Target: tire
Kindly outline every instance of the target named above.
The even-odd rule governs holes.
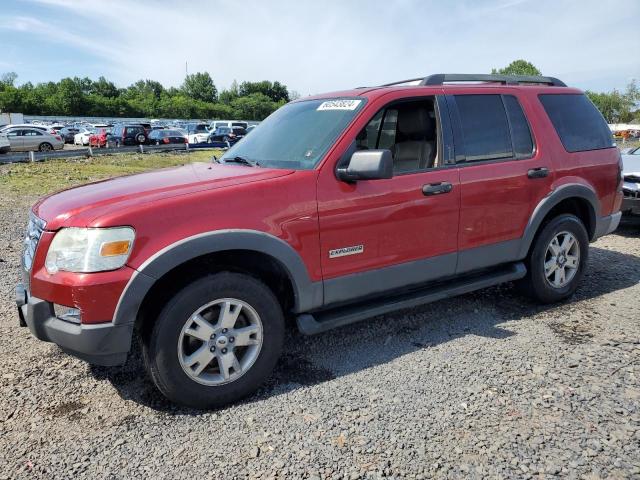
[[[146,367],[153,381],[162,394],[172,401],[185,406],[204,409],[216,408],[238,400],[254,392],[270,375],[281,352],[284,335],[284,318],[280,305],[271,290],[261,282],[247,275],[235,273],[223,272],[197,279],[173,296],[163,308],[153,326],[143,339],[143,354]],[[223,330],[218,314],[226,304],[238,306],[242,304],[237,319],[227,322],[228,330]],[[223,375],[223,357],[225,363],[236,368],[225,369],[227,376]],[[248,345],[241,345],[239,328],[245,328],[242,343]],[[193,357],[203,357],[203,362],[193,361]],[[193,319],[197,313],[201,314],[197,324]],[[236,311],[229,308],[230,320]],[[235,364],[230,362],[229,358],[238,359]],[[247,335],[249,326],[252,333]]]
[[[588,235],[584,225],[576,216],[569,214],[562,214],[549,222],[544,226],[535,239],[529,255],[526,260],[528,273],[526,277],[521,281],[519,286],[521,291],[541,303],[552,303],[561,301],[571,296],[576,290],[584,273],[588,259],[589,247]]]
[[[43,152],[45,152],[53,150],[53,146],[49,143],[48,142],[44,142],[40,144],[38,148],[38,151]]]
[[[146,139],[146,137],[144,135],[140,134],[136,136],[136,141],[140,144],[141,144],[145,143]]]

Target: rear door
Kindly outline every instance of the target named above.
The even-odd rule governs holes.
[[[482,88],[476,93],[447,95],[447,101],[450,108],[454,135],[456,160],[460,173],[461,209],[458,241],[459,255],[457,274],[516,260],[521,246],[520,241],[535,206],[550,191],[552,179],[551,159],[548,153],[537,147],[522,105],[515,90],[499,93],[482,93]]]

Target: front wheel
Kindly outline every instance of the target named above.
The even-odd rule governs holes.
[[[589,240],[587,232],[582,222],[575,215],[564,214],[555,218],[546,224],[536,239],[527,261],[528,272],[526,277],[521,281],[522,290],[535,299],[543,303],[558,302],[570,296],[575,292],[584,273],[588,257]]]
[[[261,282],[247,275],[225,272],[198,279],[177,293],[164,307],[148,335],[143,340],[143,353],[149,374],[160,391],[170,400],[183,405],[198,408],[215,408],[238,400],[254,392],[270,375],[281,352],[284,335],[284,318],[280,305],[271,290]]]

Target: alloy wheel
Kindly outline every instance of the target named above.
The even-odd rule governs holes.
[[[554,236],[548,246],[545,254],[544,267],[545,276],[548,283],[554,288],[562,288],[569,284],[573,279],[578,271],[580,264],[580,246],[575,236],[571,232],[563,231]]]
[[[250,369],[259,356],[263,341],[263,326],[259,315],[247,302],[233,298],[221,298],[202,306],[189,317],[182,328],[178,341],[178,358],[183,371],[193,380],[201,384],[212,386],[221,385],[235,381]]]

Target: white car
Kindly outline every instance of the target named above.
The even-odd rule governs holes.
[[[89,137],[95,133],[95,130],[84,127],[80,129],[80,132],[74,135],[74,145],[78,145],[87,146],[89,145]]]
[[[3,154],[8,152],[11,150],[11,146],[8,138],[6,134],[7,133],[0,133],[0,154]]]
[[[628,150],[622,155],[624,184],[623,182],[623,200],[621,209],[624,214],[640,215],[640,147],[636,147]]]
[[[9,129],[14,128],[32,128],[40,130],[50,134],[55,134],[56,132],[52,129],[50,127],[36,124],[10,124],[0,128],[0,132],[5,132]]]
[[[188,142],[191,144],[207,143],[211,134],[209,130],[208,125],[204,123],[191,123],[187,124]]]

